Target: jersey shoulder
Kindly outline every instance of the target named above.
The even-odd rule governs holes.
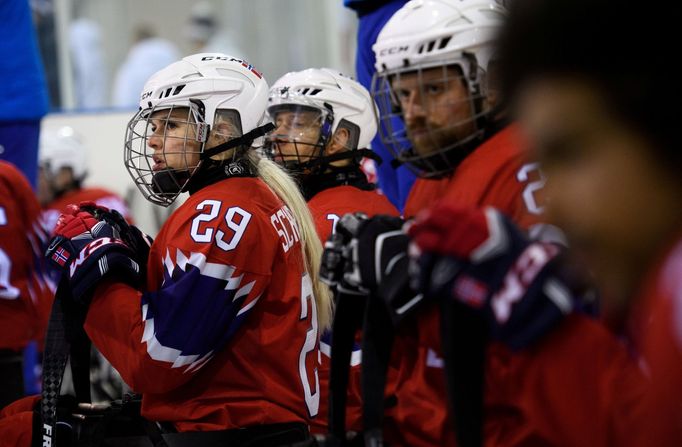
[[[529,159],[525,144],[519,130],[513,125],[498,133],[467,157],[455,172],[444,199],[463,205],[482,207],[487,206],[495,207],[507,215],[517,224],[526,228],[540,221],[543,210],[543,189],[545,181],[538,164]]]
[[[314,215],[316,211],[327,212],[333,212],[341,215],[351,212],[362,212],[371,216],[377,214],[383,214],[398,215],[397,209],[390,203],[386,197],[374,190],[363,190],[352,186],[342,185],[325,190],[314,196],[308,203],[309,208]]]
[[[309,208],[314,219],[318,235],[323,242],[333,233],[337,222],[343,215],[350,213],[361,212],[371,217],[378,214],[399,215],[397,209],[390,203],[386,197],[373,190],[362,190],[352,186],[342,185],[325,190],[315,195],[308,203]]]

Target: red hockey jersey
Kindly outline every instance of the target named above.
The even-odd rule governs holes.
[[[0,349],[21,350],[32,340],[41,341],[45,333],[55,287],[46,274],[43,258],[43,252],[47,245],[48,235],[44,225],[40,218],[40,208],[34,193],[26,179],[13,165],[0,160],[0,326],[2,330],[0,337]]]
[[[310,278],[305,270],[298,225],[291,211],[259,178],[230,178],[206,187],[193,194],[165,223],[153,244],[149,255],[147,291],[141,292],[121,283],[109,283],[99,287],[90,307],[85,327],[93,342],[135,391],[143,393],[142,415],[151,420],[172,422],[179,431],[231,429],[262,424],[289,422],[308,422],[319,413],[319,381],[317,377],[319,343],[316,307]]]
[[[313,216],[320,239],[324,243],[334,231],[336,223],[344,214],[358,212],[366,213],[369,217],[380,214],[398,216],[399,212],[384,196],[375,191],[363,190],[353,186],[344,185],[326,189],[315,195],[308,203],[309,208]],[[362,427],[362,404],[360,382],[360,373],[361,350],[357,345],[352,354],[347,405],[346,426],[349,430],[359,431]],[[329,344],[329,334],[325,334],[321,343],[321,365],[319,373],[321,391],[320,412],[312,426],[313,433],[326,433],[328,418],[328,400],[331,348]]]
[[[607,445],[614,433],[615,422],[605,406],[605,396],[614,391],[613,384],[628,383],[631,394],[620,395],[624,401],[640,392],[642,378],[630,362],[625,349],[609,332],[587,317],[575,315],[568,319],[548,337],[536,346],[521,353],[513,353],[503,346],[494,343],[488,349],[486,366],[485,415],[485,446],[540,446]],[[419,188],[409,196],[406,211],[413,214],[440,199],[468,206],[492,206],[502,211],[522,228],[529,229],[538,222],[542,211],[541,190],[544,180],[536,164],[527,162],[517,130],[512,126],[498,133],[468,156],[448,179],[436,181],[430,186],[427,180],[419,180]],[[433,305],[422,310],[417,323],[417,350],[403,356],[401,376],[410,378],[400,383],[398,391],[398,407],[394,414],[400,432],[399,437],[406,446],[455,446],[454,431],[449,422],[440,341],[438,307]],[[435,197],[426,194],[430,190]]]
[[[115,193],[101,188],[82,188],[76,190],[70,191],[60,196],[45,207],[43,211],[44,219],[51,231],[55,226],[60,214],[64,213],[69,204],[77,204],[88,201],[94,202],[98,205],[103,206],[118,211],[127,221],[132,222],[129,210],[124,200]]]
[[[370,216],[381,214],[399,216],[397,209],[390,203],[386,197],[375,191],[369,191],[345,185],[331,188],[321,191],[308,201],[308,205],[315,221],[318,234],[324,243],[333,232],[336,224],[341,217],[348,213],[362,212]]]
[[[624,438],[634,440],[631,445],[642,446],[675,446],[682,445],[682,237],[680,237],[651,270],[642,283],[630,314],[629,335],[651,380],[644,399],[642,416],[622,425]]]

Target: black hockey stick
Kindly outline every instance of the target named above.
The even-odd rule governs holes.
[[[458,445],[462,447],[481,447],[483,443],[483,398],[485,350],[487,337],[484,319],[472,309],[461,303],[446,299],[441,301],[441,330],[447,388]]]

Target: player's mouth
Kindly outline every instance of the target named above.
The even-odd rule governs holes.
[[[157,157],[155,156],[151,158],[154,162],[154,163],[152,167],[152,171],[157,172],[166,168],[166,165],[162,157]]]

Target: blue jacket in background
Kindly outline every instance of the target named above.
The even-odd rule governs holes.
[[[11,121],[34,120],[42,118],[48,112],[49,104],[45,78],[39,52],[28,0],[2,0],[0,4],[0,59],[1,63],[0,74],[0,121]]]
[[[372,47],[383,27],[393,14],[405,4],[408,0],[344,0],[344,4],[358,13],[359,19],[356,60],[356,79],[369,90],[371,86],[372,78],[375,72],[375,57]],[[372,149],[382,158],[383,163],[377,166],[377,171],[379,186],[386,196],[401,212],[416,176],[404,166],[395,169],[390,165],[394,157],[382,143],[378,134],[371,143]]]

